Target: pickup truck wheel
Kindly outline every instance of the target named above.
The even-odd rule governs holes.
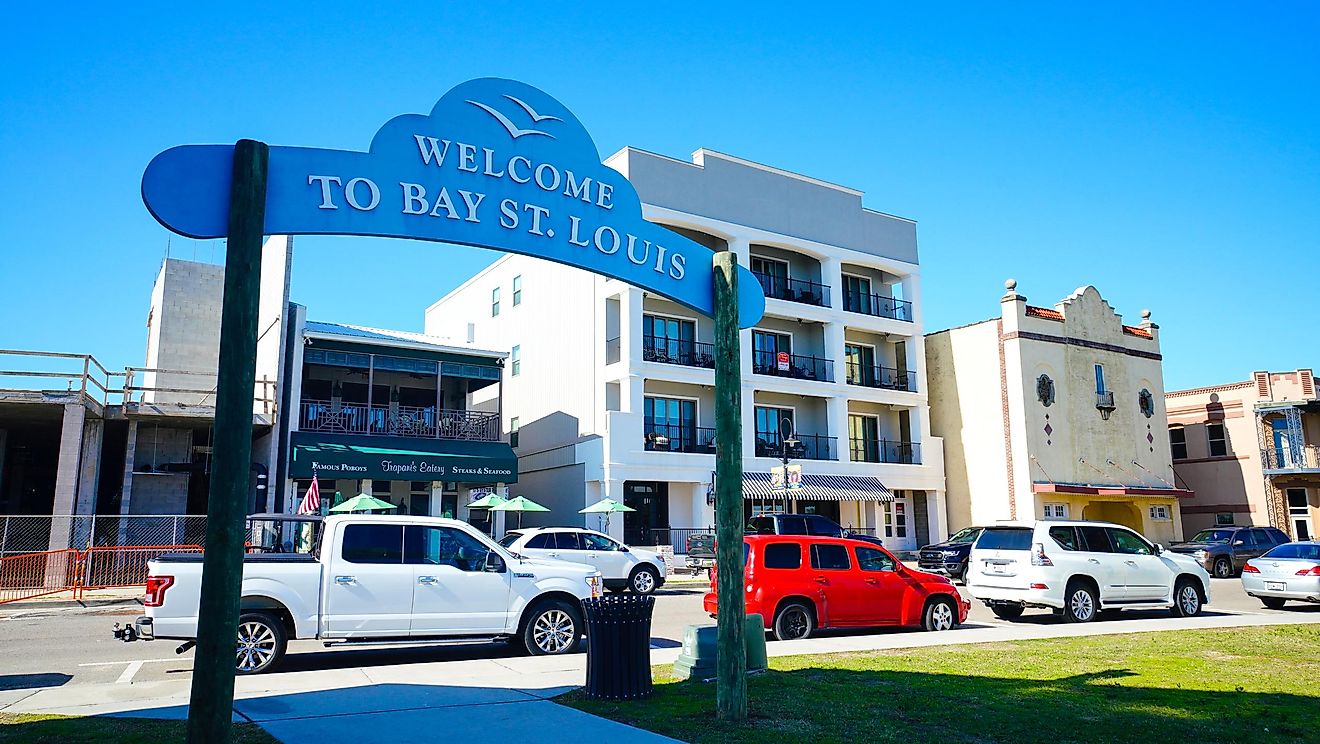
[[[243,675],[258,674],[270,670],[283,658],[287,645],[287,634],[282,623],[277,617],[264,613],[243,613],[239,618],[236,653],[236,674]]]
[[[538,605],[532,611],[523,631],[523,643],[528,652],[533,655],[556,655],[570,653],[576,649],[584,627],[580,611],[568,602],[560,600],[551,600]]]
[[[640,595],[647,595],[651,594],[656,590],[658,583],[658,574],[654,569],[647,566],[640,566],[632,572],[629,581],[629,586],[633,593]]]
[[[1227,558],[1222,557],[1215,560],[1213,567],[1213,573],[1214,577],[1224,579],[1231,578],[1233,574],[1233,569],[1231,561]]]

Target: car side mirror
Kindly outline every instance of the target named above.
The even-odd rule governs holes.
[[[1242,540],[1235,540],[1233,543],[1234,546],[1241,546],[1245,544],[1246,543]]]
[[[1154,555],[1160,555],[1165,551],[1162,545],[1157,542],[1154,546]]]
[[[625,545],[621,545],[618,547],[618,551],[624,553],[629,553],[630,551],[629,547]]]
[[[496,552],[492,550],[487,555],[485,563],[485,571],[495,573],[503,573],[507,567],[502,557]]]

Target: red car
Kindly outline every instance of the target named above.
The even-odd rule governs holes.
[[[847,538],[777,535],[751,535],[744,538],[746,613],[760,615],[777,640],[804,639],[820,628],[915,626],[934,631],[951,629],[965,621],[970,607],[947,578],[907,568],[885,549],[872,543]],[[717,611],[716,578],[712,578],[712,591],[704,596],[704,609],[714,618]]]

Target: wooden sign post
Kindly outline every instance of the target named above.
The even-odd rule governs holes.
[[[714,254],[715,396],[716,440],[715,501],[717,586],[717,716],[723,720],[741,720],[746,718],[748,710],[746,682],[745,615],[743,544],[741,373],[739,325],[737,256],[731,250]]]
[[[241,139],[234,148],[219,351],[213,462],[210,485],[196,647],[186,738],[193,744],[227,742],[231,739],[236,649],[248,495],[250,491],[253,405],[262,241],[266,206],[267,144]]]

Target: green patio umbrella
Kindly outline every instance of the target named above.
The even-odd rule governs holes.
[[[467,505],[468,509],[490,509],[503,503],[507,500],[492,491],[479,499]]]
[[[348,513],[360,511],[387,510],[398,509],[394,504],[377,499],[366,493],[362,493],[330,509],[331,512],[342,513]]]
[[[522,496],[518,496],[491,507],[489,511],[518,512],[518,527],[521,528],[521,515],[525,512],[549,512],[549,509],[541,505]]]
[[[609,520],[609,515],[613,513],[631,512],[635,512],[636,510],[611,498],[605,498],[579,511],[584,514],[593,513],[602,514],[604,522],[603,532],[608,532]]]

